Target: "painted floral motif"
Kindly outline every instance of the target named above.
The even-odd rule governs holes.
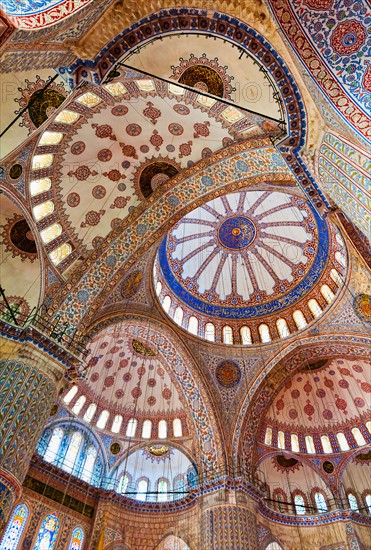
[[[216,378],[220,385],[226,388],[232,388],[236,386],[240,382],[241,376],[241,371],[239,366],[235,362],[231,361],[223,361],[216,367],[215,374]]]
[[[308,6],[313,9],[320,10],[327,10],[331,8],[334,0],[304,0],[304,3]]]
[[[79,205],[80,201],[80,197],[78,193],[74,192],[71,192],[67,197],[67,204],[71,207],[76,207]]]
[[[173,135],[179,136],[179,135],[183,134],[184,130],[184,129],[180,124],[176,123],[170,123],[168,127],[169,132]]]
[[[128,108],[124,105],[118,105],[111,109],[111,113],[115,116],[123,116],[127,114],[128,112]]]
[[[119,144],[122,150],[123,155],[136,159],[138,158],[135,147],[131,145],[123,143],[121,143]]]
[[[355,20],[347,20],[347,21],[340,23],[335,29],[331,38],[331,43],[335,51],[341,55],[348,55],[352,53],[358,52],[365,42],[367,35],[364,26],[359,22]]]
[[[99,125],[95,123],[94,122],[91,126],[95,129],[95,134],[98,138],[103,139],[108,138],[112,140],[116,140],[116,136],[113,134],[113,130],[111,126],[107,124]]]
[[[209,136],[210,132],[209,128],[210,126],[210,121],[206,121],[202,123],[195,123],[194,126],[194,138],[205,137]]]
[[[153,103],[149,101],[148,103],[147,101],[147,106],[143,111],[144,116],[148,118],[149,118],[152,123],[152,124],[156,124],[158,119],[161,115],[161,111],[158,108],[154,107]]]
[[[90,211],[86,213],[85,217],[85,221],[81,222],[80,227],[85,228],[83,227],[92,226],[97,226],[100,221],[101,217],[105,214],[105,210],[101,210],[98,212],[94,211]]]
[[[364,74],[363,81],[362,79],[362,84],[365,90],[369,92],[371,92],[371,64],[369,65],[368,65]]]
[[[159,150],[164,141],[160,134],[159,134],[157,130],[154,130],[153,133],[150,138],[150,143],[154,146],[157,151]]]
[[[82,141],[78,141],[73,144],[72,144],[70,149],[71,153],[75,155],[79,155],[83,153],[85,149],[86,146],[84,142]]]
[[[134,123],[127,125],[126,130],[127,134],[131,136],[137,136],[141,134],[142,130],[141,126],[137,124]]]
[[[180,145],[179,148],[179,158],[183,158],[185,156],[189,156],[192,152],[192,141],[189,141],[185,143]]]
[[[91,170],[88,166],[84,165],[82,165],[77,167],[75,171],[69,171],[68,174],[69,176],[73,176],[79,181],[85,181],[91,176],[95,176],[99,173],[95,170]]]
[[[120,209],[125,208],[125,207],[128,203],[130,201],[130,197],[127,197],[119,196],[115,198],[113,203],[110,205],[110,209],[118,208]]]

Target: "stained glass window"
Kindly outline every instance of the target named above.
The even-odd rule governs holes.
[[[322,493],[318,492],[316,492],[314,496],[315,501],[318,512],[322,513],[328,511],[328,507],[324,496]]]
[[[356,497],[351,493],[349,493],[348,496],[349,505],[351,510],[355,511],[359,511],[358,504]]]
[[[16,550],[18,546],[20,540],[28,517],[28,507],[24,504],[19,504],[14,510],[5,532],[0,544],[0,550]]]
[[[296,512],[299,515],[305,515],[306,511],[305,503],[303,497],[300,495],[295,495],[294,500]]]
[[[157,500],[160,502],[166,502],[168,498],[167,491],[168,493],[168,482],[165,480],[160,480],[158,483],[158,491]]]
[[[64,433],[62,428],[59,427],[54,429],[46,450],[44,457],[44,460],[48,462],[53,462],[57,456]]]
[[[87,482],[90,482],[92,478],[95,463],[97,455],[97,451],[93,445],[90,445],[87,451],[86,455],[86,459],[84,464],[82,473],[81,478],[82,479]]]
[[[137,492],[136,499],[142,501],[146,501],[148,488],[148,480],[144,479],[143,479],[139,481],[137,488]]]
[[[366,505],[368,508],[368,512],[371,516],[371,494],[367,494],[369,495],[366,495],[365,499]]]
[[[126,491],[128,486],[129,481],[129,478],[127,474],[124,474],[121,478],[119,484],[118,492],[123,495]]]
[[[72,437],[69,444],[68,449],[63,462],[62,468],[68,472],[72,472],[80,447],[82,440],[82,436],[81,432],[77,431],[72,435]]]
[[[47,515],[44,519],[42,523],[36,539],[35,543],[33,547],[34,550],[54,550],[55,545],[58,534],[59,528],[59,522],[58,518],[54,515]]]
[[[77,527],[73,530],[70,543],[68,550],[81,550],[82,548],[84,537],[84,532],[82,528],[81,527]]]

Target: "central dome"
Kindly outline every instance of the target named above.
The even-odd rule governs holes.
[[[165,310],[180,325],[194,315],[200,324],[227,322],[230,330],[238,330],[241,323],[255,319],[260,323],[265,323],[267,317],[280,315],[281,311],[295,305],[318,284],[329,264],[328,260],[331,246],[337,250],[341,248],[340,240],[332,239],[329,226],[304,198],[283,192],[260,190],[241,190],[212,200],[190,212],[177,223],[160,245],[155,270],[157,290]],[[332,268],[342,271],[341,265],[332,264]],[[287,329],[288,334],[298,329],[291,322],[293,330]],[[183,312],[179,323],[179,307]],[[328,271],[326,281],[330,279]]]

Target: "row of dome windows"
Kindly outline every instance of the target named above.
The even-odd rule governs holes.
[[[279,430],[277,433],[277,447],[280,449],[290,450],[294,452],[306,452],[310,454],[322,454],[320,450],[316,450],[316,446],[314,440],[311,435],[306,435],[304,439],[305,441],[305,450],[300,446],[299,437],[296,433],[291,434],[290,441],[291,445],[289,445],[284,432]],[[348,442],[346,435],[344,433],[340,432],[336,434],[337,443],[341,451],[348,451],[355,446],[353,442]],[[328,454],[334,453],[339,451],[333,449],[329,436],[323,434],[320,438],[320,443],[322,447],[323,453]],[[364,436],[358,427],[351,428],[351,433],[358,447],[359,446],[363,446],[367,444]],[[272,445],[273,433],[272,429],[269,425],[266,429],[264,443],[270,446]],[[365,425],[371,436],[371,421],[365,423]],[[318,441],[317,448],[319,445]]]
[[[53,200],[48,200],[34,206],[32,210],[35,221],[38,222],[53,214],[55,206]],[[72,247],[68,242],[64,242],[53,249],[49,254],[49,256],[54,265],[58,265],[70,255],[72,251]],[[31,168],[36,173],[52,166],[54,159],[54,155],[50,153],[42,153],[33,156]],[[44,229],[40,231],[41,238],[44,244],[48,244],[61,236],[63,231],[62,226],[58,223],[52,223]],[[37,196],[50,190],[51,186],[51,180],[47,177],[41,177],[30,182],[30,194],[32,198]],[[39,147],[46,146],[54,146],[59,144],[64,136],[62,132],[45,131],[41,136],[38,145]],[[70,125],[76,122],[80,117],[79,113],[68,110],[62,110],[53,121],[61,124]],[[76,99],[76,101],[88,108],[94,107],[102,101],[100,97],[90,92],[87,92]],[[110,94],[114,96],[125,94],[117,88],[113,88],[106,85],[105,87]]]
[[[102,430],[106,428],[110,415],[109,411],[103,410],[100,414],[96,423],[96,427]],[[134,417],[128,421],[126,429],[126,437],[134,438],[136,434],[138,422]],[[168,425],[166,420],[163,419],[158,422],[158,439],[166,439],[168,436]],[[149,440],[152,436],[152,420],[144,420],[142,427],[142,432],[141,437]],[[121,429],[123,421],[122,415],[116,414],[113,419],[110,429],[112,433],[119,433]],[[83,419],[90,424],[95,415],[97,408],[96,403],[91,403],[84,414]],[[72,408],[72,412],[78,417],[86,401],[86,397],[81,394]],[[172,423],[173,433],[173,437],[182,437],[183,433],[181,419],[175,418]],[[66,404],[70,403],[78,391],[78,386],[73,386],[63,399]]]
[[[364,502],[365,506],[360,506],[357,498],[353,493],[349,492],[347,494],[347,498],[350,509],[353,511],[359,512],[361,508],[366,508],[367,513],[371,515],[371,493],[364,495]],[[297,515],[313,514],[313,508],[311,508],[304,495],[300,494],[296,494],[294,497],[294,501],[295,511]],[[288,513],[289,509],[287,497],[282,489],[273,493],[273,499],[276,509],[281,513]],[[319,513],[325,513],[329,511],[329,506],[323,493],[319,491],[316,491],[313,496],[315,510]]]
[[[200,336],[211,342],[215,342],[216,336],[216,332],[215,325],[210,322],[206,323],[204,334],[200,334],[199,322],[196,316],[190,316],[187,321],[184,318],[184,312],[181,306],[177,306],[172,317],[174,322],[186,329],[192,334]],[[276,322],[277,331],[280,338],[287,338],[291,333],[286,320],[280,317]],[[267,324],[262,323],[258,327],[259,335],[261,343],[269,343],[272,339],[270,330]],[[308,323],[302,311],[297,309],[292,315],[293,319],[298,330],[305,328]],[[240,340],[243,345],[250,345],[253,343],[251,331],[247,325],[240,328]],[[222,340],[224,344],[230,345],[234,345],[234,337],[232,328],[226,324],[222,330]],[[320,316],[323,310],[316,299],[312,299],[308,301],[308,307],[314,319]],[[335,296],[333,292],[328,285],[322,285],[320,291],[325,300],[329,304],[334,300]],[[162,302],[162,307],[167,314],[170,314],[172,301],[170,295],[164,295]],[[336,269],[332,269],[330,275],[339,287],[343,280],[341,276]],[[156,285],[156,291],[159,296],[162,290],[162,285],[159,280]]]
[[[163,502],[180,499],[186,495],[189,487],[194,486],[197,482],[197,477],[194,471],[184,474],[177,474],[172,484],[165,476],[153,482],[152,481],[153,489],[152,491],[150,480],[146,477],[141,477],[134,485],[131,480],[131,476],[126,473],[122,476],[119,482],[117,492],[126,495],[139,501],[145,501],[150,502],[152,501]]]

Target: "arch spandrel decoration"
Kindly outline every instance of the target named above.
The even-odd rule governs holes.
[[[196,447],[197,458],[202,467],[200,474],[210,480],[221,471],[226,471],[226,459],[223,448],[219,425],[216,416],[212,414],[213,408],[212,402],[206,392],[204,384],[198,375],[189,351],[180,342],[174,338],[174,333],[168,328],[139,315],[134,317],[123,316],[111,318],[96,325],[90,334],[98,332],[105,326],[124,321],[128,323],[134,337],[140,337],[145,340],[152,339],[161,347],[161,353],[169,368],[174,374],[177,384],[182,388],[184,397],[191,415],[199,443]]]
[[[18,29],[29,30],[35,30],[54,25],[58,23],[77,12],[89,4],[93,0],[24,0],[21,2],[15,2],[12,0],[3,0],[2,5],[2,9],[6,15],[8,20]]]
[[[106,241],[107,246],[100,256],[94,252],[85,266],[85,273],[81,270],[72,276],[67,295],[59,309],[60,321],[76,327],[89,312],[93,314],[98,305],[97,299],[103,289],[107,290],[117,284],[120,274],[136,261],[142,252],[146,250],[178,220],[186,213],[206,200],[242,188],[266,183],[278,187],[283,185],[296,186],[296,181],[280,153],[265,139],[243,142],[218,152],[209,159],[203,160],[171,180],[171,188],[161,195],[154,193],[151,203],[140,206],[134,215],[129,215],[124,226],[111,232]],[[51,309],[57,310],[58,304],[51,305]]]
[[[289,345],[274,358],[255,379],[241,408],[235,428],[233,439],[233,459],[243,470],[246,476],[252,478],[257,450],[258,433],[263,413],[268,408],[287,377],[309,363],[317,360],[343,356],[356,359],[361,359],[369,348],[371,344],[371,339],[367,337],[347,335],[340,335],[324,336],[316,336],[315,340],[311,337],[304,338]]]

